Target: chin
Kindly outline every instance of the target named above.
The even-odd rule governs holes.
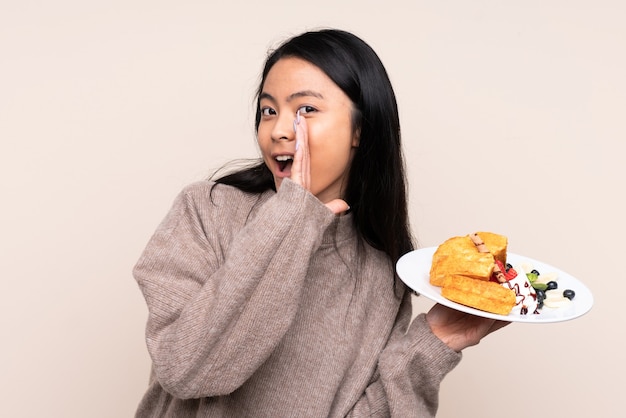
[[[282,182],[282,180],[283,179],[274,177],[274,182],[276,191],[278,191]]]

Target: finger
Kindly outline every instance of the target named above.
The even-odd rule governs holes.
[[[290,177],[293,182],[297,184],[302,185],[301,174],[302,168],[301,170],[302,162],[302,150],[296,149],[294,156]]]
[[[350,209],[349,205],[343,200],[341,199],[335,199],[325,204],[335,215],[339,215],[345,212]]]
[[[297,117],[295,121],[294,119],[294,124],[296,147],[294,155],[294,160],[292,166],[290,179],[294,182],[308,189],[303,178],[304,165],[304,157],[306,150],[303,144],[303,131],[300,126]],[[303,120],[300,118],[300,122]]]
[[[510,323],[512,322],[496,320],[491,326],[489,330],[489,334],[498,330],[506,326],[512,324]]]
[[[298,151],[302,150],[301,170],[301,174],[302,184],[307,190],[310,190],[311,183],[310,168],[310,151],[308,139],[308,132],[306,120],[305,118],[300,116],[299,118],[299,122],[297,126],[296,135],[298,147]]]

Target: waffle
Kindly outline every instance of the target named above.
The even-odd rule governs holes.
[[[511,311],[516,302],[516,297],[514,292],[494,282],[479,280],[459,275],[448,275],[445,280],[441,292],[442,296],[457,303],[484,311],[502,315],[508,315]]]

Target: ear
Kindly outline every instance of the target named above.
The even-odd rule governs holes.
[[[361,131],[360,127],[354,131],[352,140],[351,145],[353,148],[357,148],[359,146],[360,142],[360,137]]]

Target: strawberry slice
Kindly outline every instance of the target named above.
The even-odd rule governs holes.
[[[515,269],[511,267],[512,268],[506,269],[506,268],[502,262],[498,260],[494,261],[500,269],[507,281],[508,281],[516,277],[518,274],[515,270]]]

